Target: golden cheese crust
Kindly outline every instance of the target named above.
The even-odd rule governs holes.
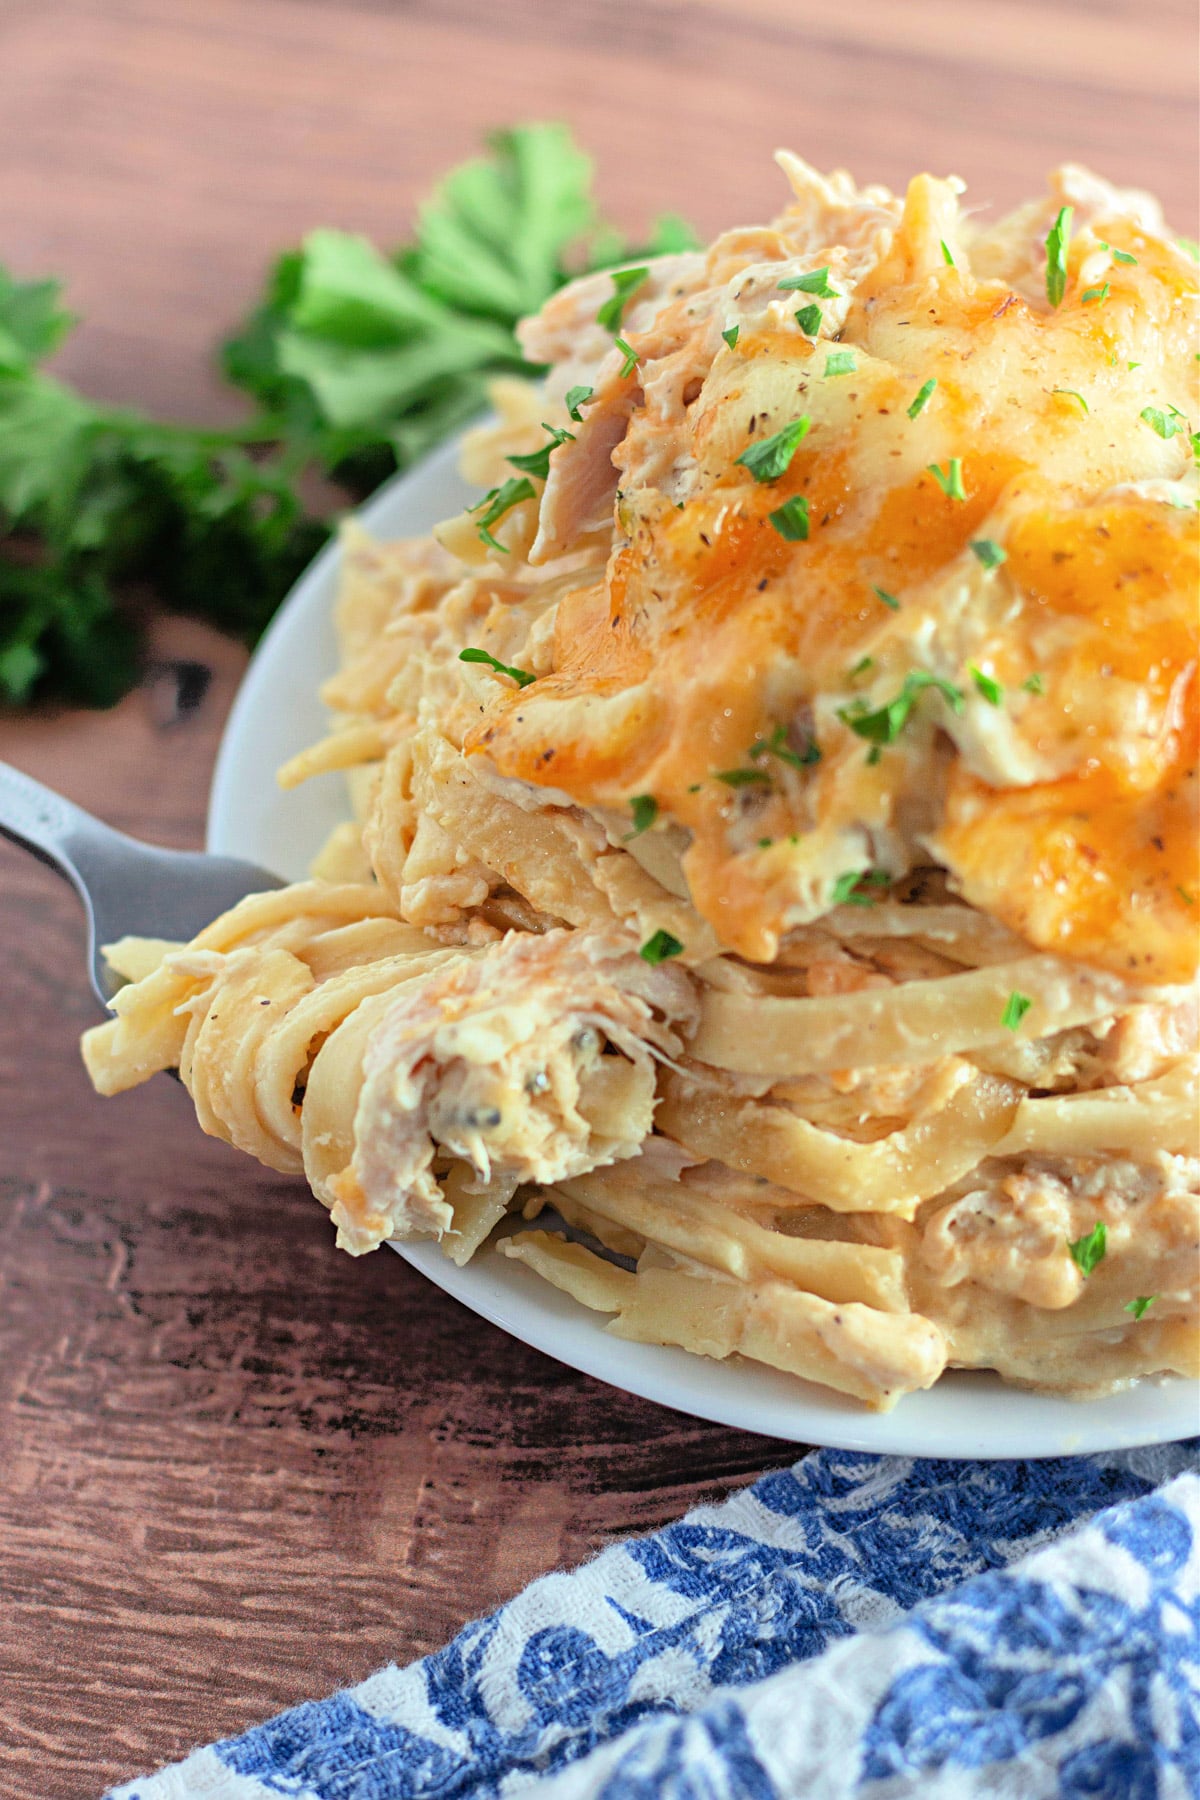
[[[895,879],[931,856],[950,871],[957,891],[1037,946],[1144,981],[1183,982],[1196,968],[1197,533],[1191,432],[1196,406],[1195,267],[1147,202],[1068,169],[1045,201],[988,231],[959,211],[957,184],[917,177],[903,202],[820,179],[790,158],[798,198],[770,230],[734,233],[634,293],[622,330],[635,364],[595,330],[597,276],[556,298],[531,334],[534,349],[559,360],[551,385],[585,381],[595,394],[551,458],[532,561],[578,541],[615,489],[617,534],[603,571],[561,598],[535,685],[515,692],[493,682],[482,710],[462,715],[465,751],[475,764],[595,808],[623,809],[643,794],[687,837],[681,865],[693,903],[726,949],[769,963],[787,931],[826,912],[853,869]],[[745,452],[804,419],[804,436],[781,474],[756,480]],[[1062,204],[1074,211],[1062,299],[1047,297],[1045,239]],[[804,536],[783,536],[771,518],[799,506]],[[514,548],[533,520],[509,520]]]

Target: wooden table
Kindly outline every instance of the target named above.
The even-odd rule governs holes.
[[[563,1369],[479,1322],[384,1252],[356,1263],[335,1253],[326,1217],[305,1192],[200,1136],[183,1093],[165,1079],[112,1103],[91,1096],[75,1048],[91,1017],[75,901],[48,873],[0,843],[0,1791],[14,1800],[83,1796],[300,1700],[425,1652],[534,1577],[791,1459],[789,1447],[671,1414]],[[599,160],[602,201],[632,231],[669,205],[707,231],[768,216],[784,193],[768,153],[786,141],[818,163],[896,184],[920,166],[962,174],[978,202],[1014,203],[1057,161],[1073,157],[1161,194],[1180,230],[1196,232],[1192,0],[869,0],[825,10],[782,0],[220,0],[4,0],[0,12],[0,258],[24,274],[60,272],[85,322],[61,358],[64,372],[93,394],[192,419],[224,418],[233,406],[208,370],[207,349],[254,293],[268,255],[319,222],[398,239],[428,183],[498,121],[565,115]],[[177,717],[170,682],[151,682],[110,713],[0,718],[0,753],[126,828],[177,846],[199,844],[211,760],[241,666],[241,653],[199,626],[174,621],[156,632],[159,655],[201,657],[216,674],[199,710]]]

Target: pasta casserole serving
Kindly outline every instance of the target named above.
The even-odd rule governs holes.
[[[577,279],[521,328],[527,358],[550,369],[543,385],[497,384],[495,417],[464,440],[465,472],[489,491],[427,540],[383,545],[347,528],[330,734],[281,771],[284,783],[344,770],[354,805],[307,881],[247,899],[186,945],[123,939],[108,955],[127,983],[84,1046],[92,1081],[107,1094],[178,1067],[204,1129],[311,1183],[349,1252],[430,1236],[458,1263],[482,1250],[516,1259],[635,1339],[759,1361],[883,1409],[951,1368],[989,1368],[1024,1386],[1094,1396],[1146,1374],[1199,1372],[1200,1148],[1197,1143],[1197,270],[1150,200],[1067,166],[1042,198],[989,226],[960,208],[961,183],[917,176],[902,199],[780,155],[793,198],[774,224],[725,233],[708,249]]]

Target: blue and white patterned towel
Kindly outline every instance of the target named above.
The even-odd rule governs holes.
[[[573,1573],[547,1576],[420,1664],[385,1669],[332,1699],[310,1703],[114,1792],[112,1800],[458,1800],[530,1794],[532,1800],[931,1800],[1042,1800],[1195,1800],[1200,1793],[1200,1491],[1195,1444],[1049,1462],[966,1463],[820,1452],[648,1538],[624,1541]]]

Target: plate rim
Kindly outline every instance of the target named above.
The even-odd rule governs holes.
[[[597,1380],[687,1415],[796,1444],[943,1459],[1035,1459],[1117,1451],[1177,1440],[1194,1434],[1200,1384],[1179,1376],[1148,1377],[1112,1397],[1079,1401],[1018,1389],[985,1371],[948,1371],[933,1388],[907,1395],[888,1413],[873,1412],[827,1389],[738,1358],[715,1361],[675,1347],[635,1343],[608,1335],[603,1319],[492,1249],[459,1268],[432,1241],[390,1244],[408,1264],[471,1311],[542,1353]],[[246,752],[263,733],[264,706],[284,657],[303,663],[306,652],[329,648],[341,546],[336,532],[294,583],[249,661],[223,730],[214,768],[207,815],[206,846],[215,853],[239,855],[271,867],[261,848],[262,820],[285,816],[291,800],[275,787],[273,765],[263,769],[264,786],[246,788],[246,764],[265,761]],[[465,486],[457,472],[458,439],[446,442],[412,469],[394,476],[346,518],[384,538],[418,534],[452,510]],[[954,1414],[962,1410],[986,1422],[952,1431]],[[303,694],[301,711],[319,708],[314,689]],[[272,721],[285,732],[291,716],[287,711]],[[433,505],[434,493],[451,495],[446,504]]]

